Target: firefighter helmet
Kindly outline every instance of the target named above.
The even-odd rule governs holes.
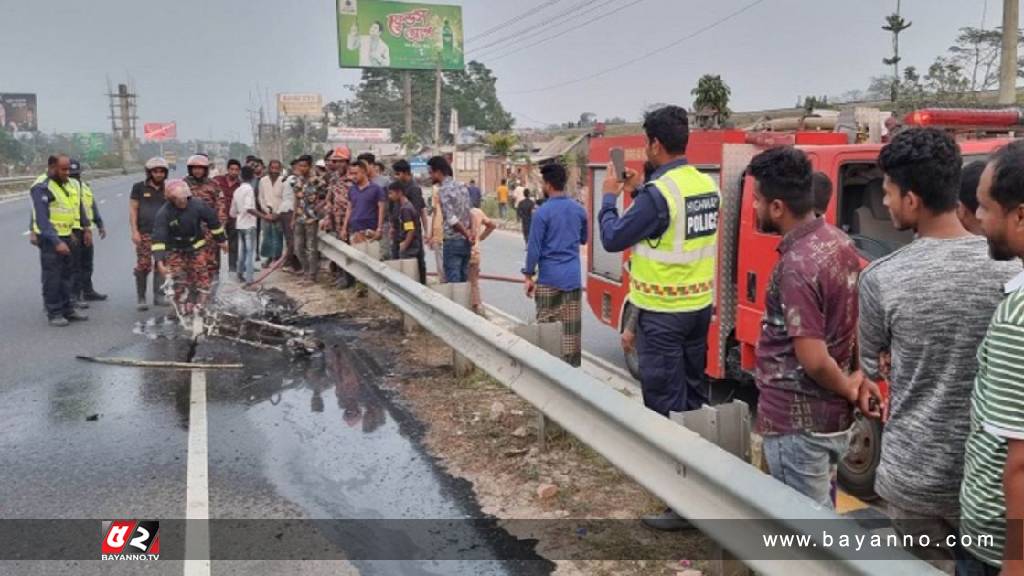
[[[351,158],[351,152],[350,148],[346,145],[342,145],[334,148],[331,159],[350,160]]]
[[[149,171],[157,169],[162,169],[169,172],[169,164],[164,158],[160,157],[154,157],[145,162],[145,170]]]
[[[202,167],[209,168],[209,158],[204,155],[196,154],[189,157],[187,161],[187,167]]]

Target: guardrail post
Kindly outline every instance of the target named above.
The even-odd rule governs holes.
[[[562,322],[521,325],[514,328],[514,333],[559,359],[562,359]],[[537,410],[538,446],[541,451],[546,450],[547,419],[543,412]]]
[[[470,285],[467,283],[446,283],[444,284],[431,284],[429,287],[465,309],[471,309],[471,298]],[[453,365],[456,376],[461,377],[468,376],[474,371],[475,367],[471,361],[453,348]]]
[[[418,262],[416,259],[404,259],[400,260],[389,260],[385,263],[390,267],[398,271],[404,275],[416,281],[419,279]],[[414,332],[419,325],[409,315],[402,313],[403,323],[403,328],[406,333]]]
[[[750,462],[751,448],[751,420],[749,406],[744,402],[735,399],[733,402],[713,407],[705,405],[701,409],[682,413],[671,413],[670,418],[730,453],[742,459],[746,462]],[[709,573],[718,576],[748,576],[752,573],[745,565],[715,543]]]
[[[354,248],[363,253],[373,260],[380,261],[380,243],[376,241],[365,241],[351,244]],[[375,290],[368,290],[368,299],[370,303],[377,304],[383,302],[383,298]]]

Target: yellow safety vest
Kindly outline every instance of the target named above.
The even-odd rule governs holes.
[[[80,198],[90,225],[94,225],[94,194],[89,185],[82,180],[79,184],[80,188]]]
[[[54,180],[45,175],[36,179],[34,186],[48,180],[48,189],[56,200],[49,205],[49,220],[59,237],[71,236],[73,230],[81,227],[81,209],[77,187],[69,183],[68,187],[63,187]],[[32,209],[32,229],[37,235],[41,233],[37,223],[34,203]]]
[[[641,309],[656,312],[684,312],[701,310],[713,304],[713,294],[717,253],[718,219],[720,200],[718,188],[714,180],[691,166],[687,165],[670,170],[653,183],[667,203],[670,218],[668,227],[658,239],[641,241],[633,247],[630,264],[630,303]]]

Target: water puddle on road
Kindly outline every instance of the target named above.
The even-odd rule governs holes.
[[[388,353],[373,340],[388,337],[383,331],[364,331],[364,326],[338,321],[319,322],[315,329],[326,347],[310,358],[290,358],[283,354],[212,340],[201,345],[196,356],[219,361],[242,361],[246,367],[241,374],[208,374],[210,486],[211,512],[214,518],[293,518],[315,531],[364,574],[549,574],[555,566],[534,553],[535,542],[515,539],[483,514],[467,481],[450,476],[422,446],[423,427],[383,386],[391,375]],[[307,558],[335,559],[320,546],[307,551]]]

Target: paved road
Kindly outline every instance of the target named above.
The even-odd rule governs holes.
[[[0,574],[117,573],[210,574],[210,567],[165,560],[184,551],[182,519],[379,519],[379,523],[327,527],[313,537],[276,523],[248,523],[236,530],[213,524],[213,554],[246,558],[257,552],[280,558],[264,544],[295,536],[298,550],[334,561],[285,566],[273,563],[213,562],[212,573],[279,574],[548,574],[553,566],[533,555],[531,546],[499,533],[464,531],[440,543],[415,539],[408,525],[389,522],[394,519],[461,519],[481,516],[469,485],[448,475],[419,445],[420,425],[377,386],[390,369],[387,358],[369,343],[361,326],[327,325],[319,327],[329,347],[323,356],[304,362],[285,362],[276,354],[212,342],[198,346],[196,358],[244,362],[244,371],[188,374],[86,364],[74,359],[77,354],[152,359],[185,359],[189,342],[169,337],[175,329],[155,321],[159,313],[134,311],[133,254],[127,229],[127,196],[133,177],[99,180],[93,187],[111,236],[97,244],[96,288],[111,296],[87,311],[92,320],[62,330],[47,327],[40,297],[38,253],[23,234],[29,217],[26,198],[0,203],[0,238],[7,247],[0,284],[0,367],[0,452],[3,464],[0,468],[0,519],[83,519],[89,537],[61,541],[84,562],[0,562]],[[160,519],[164,559],[147,565],[99,563],[101,519]],[[488,559],[496,549],[524,560],[516,562],[381,562],[366,559],[411,557],[424,550],[444,550],[450,557],[468,550]],[[19,533],[17,526],[0,521],[5,543],[0,559],[11,558],[10,537]],[[418,526],[424,538],[451,534],[430,521]],[[272,530],[269,540],[246,537],[258,530]],[[188,538],[202,537],[201,525],[190,524]],[[238,553],[241,544],[257,549]]]

